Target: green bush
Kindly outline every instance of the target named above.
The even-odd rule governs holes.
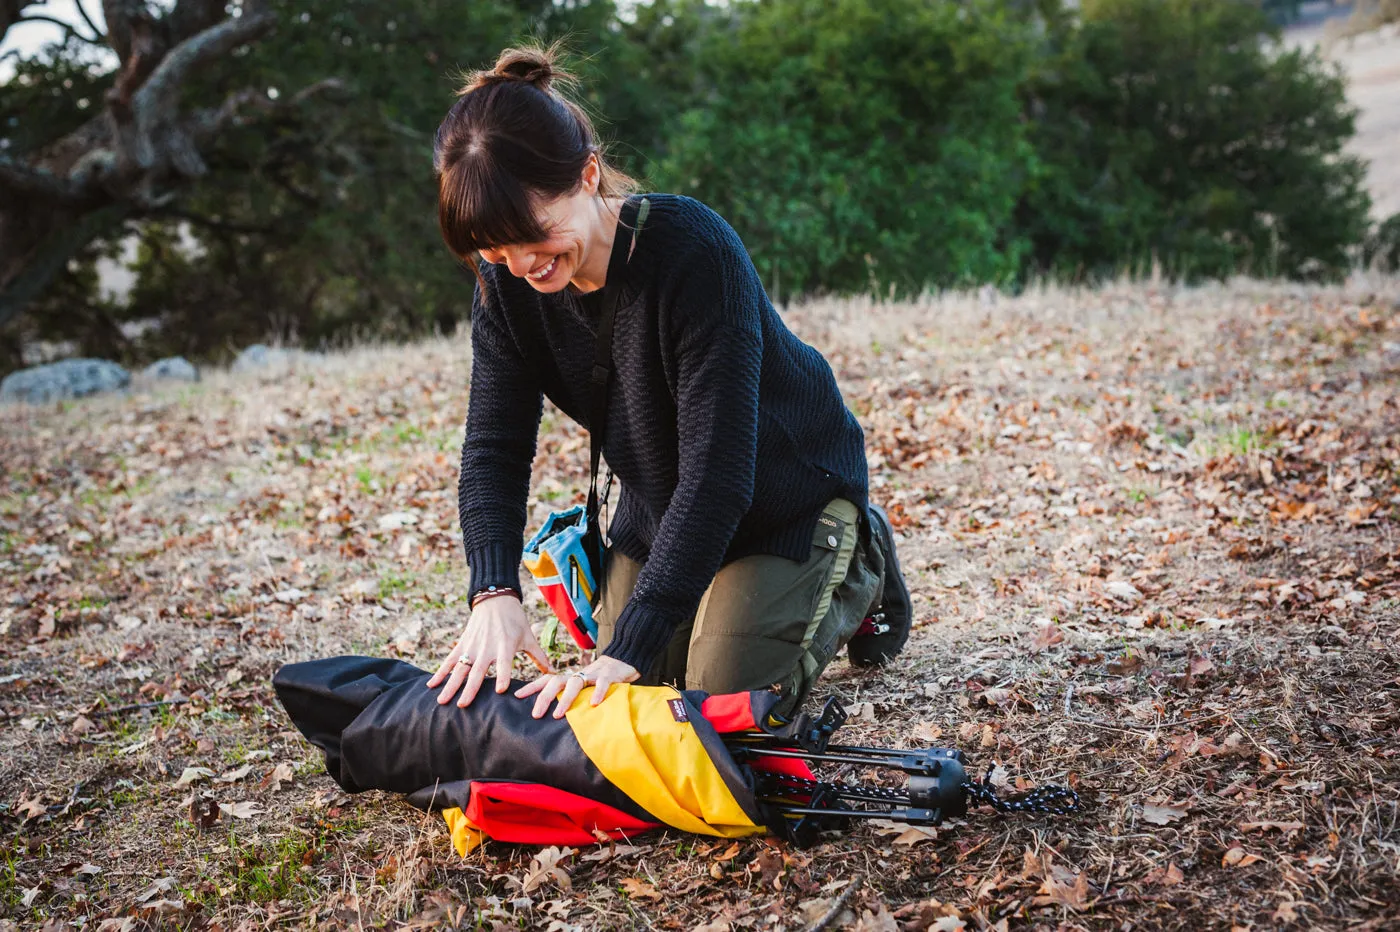
[[[1034,244],[1028,272],[1078,278],[1141,270],[1155,260],[1169,275],[1193,278],[1242,272],[1307,279],[1336,278],[1350,266],[1350,249],[1364,237],[1369,200],[1363,188],[1364,165],[1341,150],[1354,131],[1354,112],[1345,102],[1343,77],[1313,54],[1282,48],[1275,28],[1256,7],[1238,0],[1086,0],[1079,15],[1058,8],[1050,13],[1046,52],[1026,90],[1027,109],[1034,121],[1031,137],[1043,167],[1021,204],[1022,229]]]
[[[770,0],[738,7],[733,29],[719,33],[706,53],[708,71],[718,78],[712,94],[685,113],[668,139],[669,152],[655,171],[661,186],[702,199],[730,221],[743,238],[770,290],[788,293],[867,290],[914,292],[929,286],[1005,280],[1015,275],[1023,247],[1010,233],[1014,208],[1034,164],[1016,94],[1030,67],[1030,24],[994,0],[957,3],[920,0]]]

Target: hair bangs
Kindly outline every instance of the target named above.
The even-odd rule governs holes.
[[[483,148],[473,153],[469,150],[439,174],[439,225],[446,244],[457,256],[464,258],[482,250],[505,245],[540,242],[549,236],[536,216],[534,199],[520,181],[502,168]]]

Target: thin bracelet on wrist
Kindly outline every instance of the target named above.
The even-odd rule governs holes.
[[[473,610],[480,603],[489,599],[504,596],[511,596],[523,602],[522,594],[514,588],[491,586],[481,590],[473,596],[470,602],[470,606]]]

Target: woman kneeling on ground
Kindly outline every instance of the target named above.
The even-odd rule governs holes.
[[[440,229],[451,251],[478,270],[472,313],[472,368],[459,489],[460,519],[471,577],[469,624],[429,683],[442,703],[470,704],[494,664],[497,692],[508,689],[513,658],[524,650],[544,673],[515,694],[535,698],[534,716],[541,717],[555,697],[560,717],[588,683],[597,703],[614,683],[672,683],[716,694],[776,687],[791,713],[843,644],[856,665],[884,664],[904,646],[912,618],[886,515],[867,503],[868,473],[861,427],[845,406],[826,359],[791,333],[776,312],[738,235],[718,214],[691,197],[664,194],[633,195],[635,183],[607,164],[587,115],[554,86],[568,81],[548,49],[505,50],[492,70],[475,74],[436,133]],[[555,674],[529,625],[518,591],[528,491],[544,396],[589,430],[595,345],[605,285],[618,288],[602,452],[622,488],[611,522],[598,620],[598,658],[578,672]],[[612,245],[630,232],[630,254]]]

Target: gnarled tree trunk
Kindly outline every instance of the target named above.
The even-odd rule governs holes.
[[[182,188],[208,170],[203,155],[226,128],[247,118],[250,113],[292,104],[335,81],[322,82],[277,105],[260,89],[249,88],[232,94],[217,108],[182,110],[179,92],[188,79],[202,68],[269,32],[275,20],[259,0],[244,0],[234,16],[225,16],[225,0],[182,0],[160,17],[141,0],[102,0],[108,33],[103,38],[121,61],[115,85],[106,93],[100,112],[76,130],[39,151],[17,156],[0,154],[0,325],[22,311],[87,242],[116,230],[128,218],[159,213],[176,199]],[[34,16],[35,0],[0,0],[0,39],[12,26]]]

